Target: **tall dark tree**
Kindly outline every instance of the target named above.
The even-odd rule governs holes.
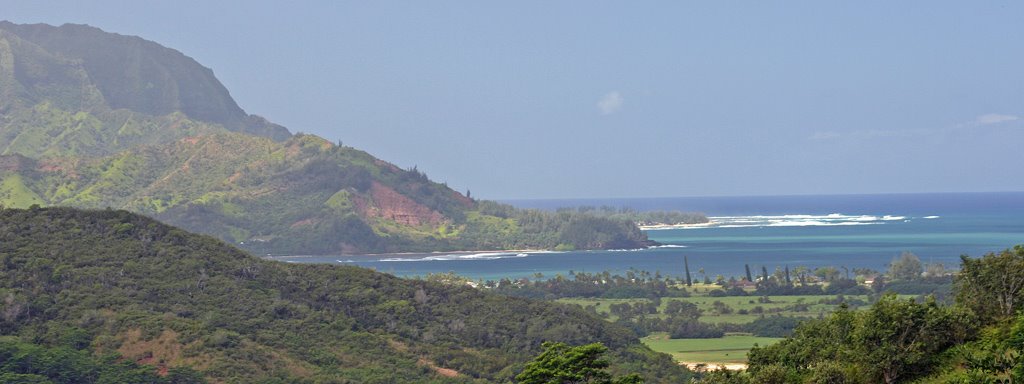
[[[745,264],[745,268],[746,276],[747,281],[753,281],[751,271],[749,265],[750,264]]]
[[[769,275],[766,266],[762,266],[763,280],[763,281],[767,283],[769,280]]]
[[[792,283],[790,273],[788,266],[787,264],[785,267],[785,281],[787,285],[792,285]]]
[[[687,286],[692,286],[692,280],[689,267],[688,264],[688,257],[684,255],[684,262],[686,278],[686,282]]]

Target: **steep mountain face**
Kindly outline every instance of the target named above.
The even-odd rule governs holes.
[[[139,38],[107,33],[89,26],[18,25],[0,21],[0,204],[8,206],[63,205],[87,208],[122,208],[149,215],[189,230],[206,233],[261,253],[341,253],[542,248],[638,248],[650,243],[630,221],[572,215],[522,211],[488,202],[479,202],[432,181],[416,169],[404,170],[356,149],[340,146],[311,135],[289,135],[286,129],[243,112],[209,70],[181,53]]]
[[[600,341],[610,347],[613,371],[642,373],[650,383],[683,382],[688,374],[666,355],[656,354],[640,344],[633,333],[571,306],[499,296],[464,287],[417,280],[406,280],[356,267],[278,263],[258,259],[209,237],[192,234],[125,211],[84,211],[68,208],[43,208],[26,210],[0,209],[0,367],[19,368],[3,362],[12,357],[6,337],[73,355],[68,349],[87,351],[80,356],[118,354],[109,361],[138,363],[161,376],[188,368],[213,382],[243,383],[384,382],[507,382],[522,369],[523,363],[538,352],[543,341],[560,341],[575,345]],[[17,372],[25,375],[71,377],[71,382],[90,382],[97,372],[81,371],[67,361],[42,372]],[[138,380],[112,380],[116,382],[142,382]]]
[[[156,143],[192,135],[226,130],[264,136],[280,141],[290,136],[286,129],[256,116],[248,115],[237,105],[211,71],[179,52],[140,38],[108,33],[89,26],[68,24],[58,27],[41,24],[19,25],[0,20],[0,111],[3,115],[0,145],[4,153],[19,153],[24,155],[109,154],[142,143]]]

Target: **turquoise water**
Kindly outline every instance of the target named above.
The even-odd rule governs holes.
[[[671,229],[646,231],[650,238],[667,246],[649,249],[552,253],[459,253],[356,256],[308,256],[274,257],[282,261],[354,264],[401,276],[416,276],[448,272],[483,280],[523,276],[566,274],[570,271],[600,272],[605,270],[623,272],[631,268],[676,276],[683,276],[683,258],[688,256],[691,270],[695,275],[700,268],[708,275],[742,276],[747,263],[753,269],[804,266],[812,268],[825,266],[884,269],[890,261],[904,251],[916,253],[923,261],[944,263],[947,267],[956,267],[962,254],[978,256],[1024,243],[1024,193],[995,193],[749,197],[579,200],[537,200],[508,202],[521,207],[547,209],[569,206],[592,205],[626,206],[641,210],[676,210],[704,212],[719,224],[706,228]]]

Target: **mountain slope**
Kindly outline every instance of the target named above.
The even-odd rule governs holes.
[[[123,36],[80,25],[21,25],[0,23],[0,205],[25,208],[35,204],[95,208],[114,207],[146,214],[190,230],[206,233],[261,253],[342,253],[549,248],[638,248],[650,243],[631,221],[577,213],[550,213],[517,210],[493,203],[476,201],[431,180],[416,169],[404,170],[354,148],[342,147],[312,135],[291,135],[283,128],[244,113],[209,70],[179,52],[136,37]]]
[[[643,373],[650,382],[680,382],[687,374],[666,355],[653,354],[629,332],[570,306],[504,297],[466,288],[398,278],[360,268],[263,261],[208,237],[192,234],[125,211],[82,211],[63,207],[25,210],[0,209],[0,334],[49,347],[70,346],[99,354],[118,353],[126,360],[148,365],[156,372],[187,366],[219,382],[507,382],[540,347],[542,341],[561,341],[571,344],[601,342],[610,347],[613,371]]]
[[[256,116],[249,115],[240,108],[210,69],[177,51],[138,37],[108,33],[86,25],[65,24],[57,28],[44,24],[20,25],[0,21],[0,27],[52,53],[78,62],[112,109],[126,109],[147,115],[159,116],[177,112],[181,112],[196,120],[221,125],[232,131],[243,132],[281,140],[291,136],[286,129]]]
[[[108,157],[89,159],[45,159],[37,161],[19,156],[0,157],[0,174],[5,182],[0,187],[0,201],[17,208],[39,203],[93,208],[114,207],[144,213],[186,229],[210,234],[262,253],[344,253],[486,249],[553,248],[560,245],[575,248],[634,248],[647,244],[646,238],[630,221],[591,217],[581,214],[524,211],[467,198],[415,170],[404,170],[355,149],[335,145],[315,136],[297,135],[282,143],[236,132],[186,138],[167,145],[142,146]]]
[[[32,157],[53,156],[93,156],[110,154],[136,145],[171,141],[181,137],[225,131],[222,126],[193,120],[180,111],[158,116],[144,114],[125,109],[111,109],[79,61],[66,58],[37,46],[2,28],[5,24],[0,23],[0,154],[19,154]]]

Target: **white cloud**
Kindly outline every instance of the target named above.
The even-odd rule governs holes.
[[[603,115],[607,115],[616,112],[622,108],[624,101],[624,99],[618,91],[611,91],[606,94],[597,102],[597,106]]]
[[[997,124],[1006,122],[1015,121],[1020,119],[1020,117],[1013,115],[998,114],[994,113],[982,115],[976,118],[975,123],[979,125],[984,125]]]

